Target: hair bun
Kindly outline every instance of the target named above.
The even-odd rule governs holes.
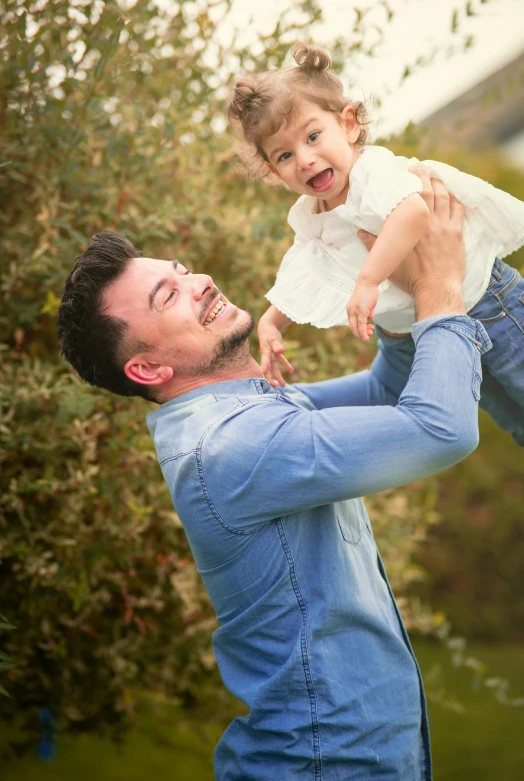
[[[292,54],[298,66],[306,72],[319,71],[324,71],[329,69],[331,65],[331,61],[329,56],[324,50],[312,47],[302,42],[296,42],[292,49]]]
[[[256,87],[253,79],[246,78],[236,82],[233,87],[226,108],[226,114],[230,120],[238,120],[242,122],[243,118],[254,108],[260,97],[260,94]]]

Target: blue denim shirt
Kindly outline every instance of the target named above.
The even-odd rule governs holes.
[[[249,706],[249,715],[233,720],[215,750],[215,777],[221,781],[282,781],[371,779],[417,781],[430,779],[429,746],[422,681],[378,554],[361,495],[397,486],[441,470],[465,457],[477,445],[477,405],[480,381],[480,354],[489,344],[481,325],[465,316],[427,319],[413,326],[416,353],[407,383],[411,354],[406,360],[406,376],[399,371],[389,389],[379,379],[388,359],[384,350],[371,371],[315,384],[273,389],[265,379],[237,380],[208,385],[168,401],[147,417],[163,473],[220,624],[212,639],[219,670],[228,689]]]

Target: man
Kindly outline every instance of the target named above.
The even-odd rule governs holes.
[[[482,326],[466,316],[460,290],[465,261],[461,235],[463,211],[438,182],[431,183],[419,170],[431,216],[428,234],[402,266],[403,282],[415,298],[418,323],[412,329],[416,348],[411,374],[395,375],[396,387],[385,387],[380,378],[390,348],[402,351],[402,339],[381,351],[371,371],[315,384],[272,388],[249,353],[248,338],[253,326],[252,317],[227,300],[207,275],[191,274],[178,263],[144,258],[124,238],[109,232],[98,235],[77,262],[67,282],[59,314],[59,334],[65,355],[87,381],[123,394],[140,394],[162,404],[147,417],[160,464],[220,624],[212,639],[217,660],[225,685],[250,707],[249,715],[232,721],[214,752],[216,777],[222,781],[393,779],[427,781],[431,776],[426,713],[420,675],[378,554],[361,496],[424,477],[463,459],[477,444],[477,406],[480,377],[480,353],[490,345]]]

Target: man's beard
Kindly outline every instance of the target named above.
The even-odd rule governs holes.
[[[210,360],[202,363],[196,366],[194,371],[196,376],[209,376],[216,372],[229,367],[233,368],[237,358],[245,357],[249,357],[249,338],[255,327],[255,321],[252,314],[244,311],[247,316],[247,321],[238,325],[237,329],[221,339],[217,345],[214,353]]]

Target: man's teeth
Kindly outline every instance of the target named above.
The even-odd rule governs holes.
[[[216,306],[208,316],[203,324],[206,325],[210,324],[224,307],[224,302],[220,301],[219,301]]]

